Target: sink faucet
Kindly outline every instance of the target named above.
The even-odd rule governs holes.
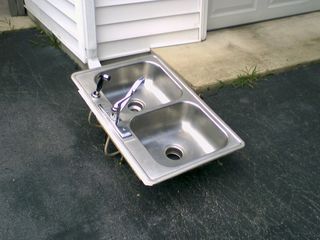
[[[116,102],[111,108],[113,116],[115,115],[115,123],[117,127],[119,122],[119,117],[120,113],[129,101],[132,95],[133,95],[140,85],[144,84],[145,80],[145,79],[143,76],[138,79],[137,79],[124,97]]]
[[[96,89],[95,91],[91,93],[91,96],[94,98],[100,98],[100,92],[103,86],[104,81],[109,81],[111,80],[111,76],[107,74],[103,73],[105,74],[101,74],[98,76],[98,80],[97,84]]]

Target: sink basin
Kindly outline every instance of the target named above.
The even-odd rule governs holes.
[[[106,65],[100,68],[78,72],[72,75],[72,79],[77,86],[80,94],[96,117],[105,131],[134,171],[145,185],[153,185],[168,179],[244,147],[244,143],[230,127],[224,122],[172,71],[158,58],[152,55],[148,55]],[[144,79],[125,103],[119,114],[114,117],[112,110],[115,103],[122,99],[142,76]],[[111,77],[111,81],[105,81],[98,97],[91,94],[96,90],[98,77],[105,73]]]
[[[217,125],[198,107],[190,103],[182,102],[166,107],[135,117],[131,122],[130,127],[133,132],[157,162],[166,166],[177,166],[194,161],[199,158],[223,148],[228,143],[228,138],[225,132]]]
[[[145,61],[105,71],[105,73],[112,77],[111,81],[104,84],[102,91],[105,97],[113,104],[126,95],[126,94],[136,80],[144,75],[145,79],[145,84],[135,93],[134,97],[127,106],[130,111],[137,111],[146,110],[159,105],[168,103],[181,97],[182,91],[174,81],[172,81],[162,68],[158,65],[151,62]]]

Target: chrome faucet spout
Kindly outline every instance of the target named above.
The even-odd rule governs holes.
[[[117,126],[119,122],[119,117],[120,113],[127,104],[132,96],[136,91],[139,87],[140,85],[144,84],[145,80],[145,79],[143,76],[138,79],[137,79],[124,97],[116,102],[112,107],[111,109],[114,114],[116,114],[116,117],[115,120]]]

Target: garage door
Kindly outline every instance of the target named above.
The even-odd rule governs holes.
[[[302,13],[318,10],[320,10],[320,0],[208,0],[208,30],[231,26],[253,22],[275,18],[287,16]]]

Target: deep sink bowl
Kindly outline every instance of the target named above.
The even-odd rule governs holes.
[[[74,73],[72,79],[79,89],[79,93],[88,105],[106,132],[137,175],[146,185],[153,185],[168,179],[244,147],[244,143],[232,130],[229,126],[225,123],[173,72],[158,58],[152,55],[148,55],[107,65],[100,68]],[[124,97],[135,81],[141,77],[145,77],[145,82],[138,87],[125,107],[120,113],[118,126],[110,113],[113,104]],[[91,94],[96,88],[98,76],[105,73],[111,76],[111,81],[104,83],[100,98],[94,98]]]
[[[135,117],[131,122],[130,126],[133,132],[157,162],[170,167],[177,166],[194,161],[199,158],[223,148],[228,143],[228,138],[225,132],[220,128],[198,107],[189,103],[182,102],[166,107]]]
[[[168,103],[181,97],[182,91],[174,81],[173,82],[160,66],[154,63],[146,61],[125,66],[114,69],[111,69],[103,72],[111,76],[111,81],[104,84],[102,91],[105,97],[113,104],[123,97],[129,90],[135,81],[142,76],[145,77],[145,82],[137,91],[134,95],[134,98],[129,103],[127,107],[131,110],[136,111],[149,109],[155,106]]]

